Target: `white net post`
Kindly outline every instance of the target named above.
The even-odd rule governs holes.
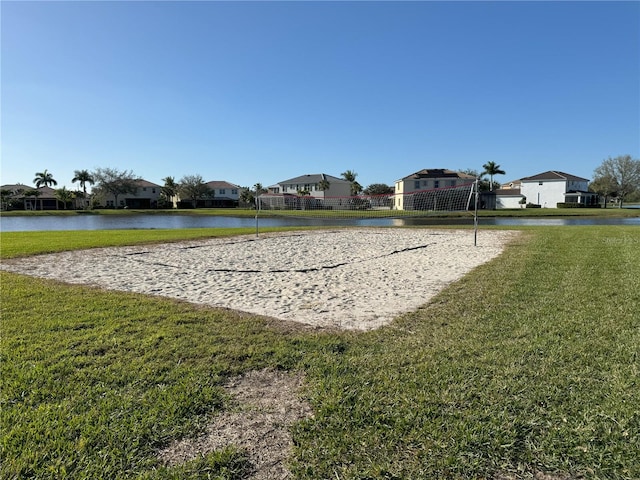
[[[260,237],[259,236],[259,213],[260,205],[259,196],[257,193],[255,197],[254,196],[255,210],[256,210],[255,215],[256,234],[256,238]]]
[[[474,246],[477,246],[478,219],[478,214],[479,192],[479,178],[475,178],[474,187],[471,191],[475,193],[474,218]]]

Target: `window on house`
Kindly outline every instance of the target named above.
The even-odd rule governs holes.
[[[156,193],[156,189],[154,187],[152,190],[153,195],[154,194]]]
[[[231,191],[232,195],[236,195],[238,194],[238,190],[236,189],[232,189]]]
[[[434,188],[439,188],[439,180],[434,180]]]
[[[146,191],[148,189],[145,187],[143,187],[143,191]]]
[[[219,192],[221,195],[226,194],[226,189],[220,189]]]
[[[418,180],[417,179],[414,183],[414,189],[420,189],[420,181]]]

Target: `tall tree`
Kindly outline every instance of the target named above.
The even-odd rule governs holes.
[[[139,177],[135,175],[132,171],[123,170],[123,171],[113,168],[98,168],[92,175],[95,181],[97,189],[103,194],[110,194],[114,196],[116,208],[118,205],[118,196],[125,194],[131,194],[135,195],[137,192]]]
[[[619,199],[619,206],[622,207],[624,198],[630,194],[640,189],[640,160],[634,159],[629,155],[625,155],[612,158],[610,157],[602,162],[602,164],[594,170],[594,182],[602,180],[609,181],[614,180],[617,185],[617,195]]]
[[[322,175],[322,179],[318,182],[318,187],[322,192],[329,190],[330,186],[330,182],[323,173]]]
[[[72,183],[79,183],[81,188],[83,192],[83,208],[86,209],[87,207],[87,184],[93,185],[95,183],[95,179],[88,170],[75,170],[73,180],[72,178]]]
[[[242,187],[240,191],[239,199],[241,203],[245,205],[249,205],[253,207],[255,206],[255,197],[253,191],[248,187]]]
[[[31,208],[33,210],[37,210],[37,197],[39,197],[40,196],[42,192],[36,189],[32,189],[24,192],[23,194],[25,198],[25,209],[26,211],[27,207],[26,197],[34,197],[33,202],[30,202]]]
[[[350,192],[352,196],[358,195],[362,191],[362,187],[356,180],[358,174],[351,170],[347,170],[341,174],[344,180],[350,182]]]
[[[8,210],[10,205],[10,200],[14,193],[12,190],[8,189],[1,189],[0,192],[0,210]]]
[[[45,169],[43,172],[39,172],[35,173],[35,177],[33,181],[37,188],[44,186],[48,186],[48,187],[57,185],[57,181],[53,178],[52,174]]]
[[[267,191],[263,186],[262,184],[258,182],[253,186],[255,194],[256,197],[261,195],[262,194],[267,192]]]
[[[172,208],[174,203],[174,199],[178,192],[178,185],[175,181],[174,177],[168,176],[163,179],[164,185],[161,189],[161,194],[164,198],[165,202],[171,204]]]
[[[494,175],[503,175],[506,173],[504,170],[500,169],[500,165],[497,165],[494,161],[490,161],[483,165],[483,174],[489,175],[490,179],[490,191],[494,190],[493,189],[494,183],[493,179]]]
[[[367,195],[379,195],[394,194],[395,191],[394,188],[388,185],[379,183],[375,183],[370,185],[363,190],[363,193]]]
[[[208,188],[201,175],[185,175],[179,182],[178,191],[181,197],[191,200],[193,208],[197,208],[197,202],[201,199],[212,195],[212,191]]]
[[[602,176],[594,179],[589,185],[589,190],[596,193],[600,196],[604,197],[604,208],[606,208],[608,203],[608,198],[616,195],[618,190],[618,186],[616,181],[613,177],[607,176]]]

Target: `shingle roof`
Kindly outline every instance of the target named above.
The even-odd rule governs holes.
[[[475,180],[474,176],[465,173],[454,171],[447,169],[423,169],[421,170],[401,179],[402,180],[411,180],[429,178],[459,178],[464,179]]]
[[[325,179],[332,183],[351,183],[340,178],[325,174],[309,174],[296,177],[278,182],[279,185],[288,184],[316,184]]]
[[[521,181],[528,181],[551,180],[558,180],[581,181],[589,181],[589,179],[584,178],[562,172],[558,171],[548,171],[530,177],[526,177],[521,179]]]
[[[215,181],[210,181],[205,184],[210,188],[217,189],[227,189],[225,188],[234,189],[239,189],[241,188],[237,185],[233,184],[226,181],[217,181],[213,180]]]
[[[40,192],[39,198],[54,198],[56,197],[54,189],[50,187],[46,186],[38,187],[21,184],[10,184],[8,185],[2,185],[0,188],[3,190],[9,190],[13,192],[13,195],[17,195],[17,192],[21,190],[24,192],[27,192],[32,190],[36,190]]]
[[[138,186],[143,187],[153,187],[162,188],[162,186],[148,181],[143,179],[139,179],[135,182]]]

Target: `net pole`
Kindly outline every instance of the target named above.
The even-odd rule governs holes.
[[[258,192],[256,192],[256,196],[254,198],[256,214],[255,213],[256,233],[256,238],[260,237],[259,236],[259,207],[260,205]]]
[[[478,207],[479,197],[478,199],[479,194],[478,189],[479,191],[479,178],[476,178],[474,185],[475,194],[474,219],[474,247],[477,246],[478,219]]]

